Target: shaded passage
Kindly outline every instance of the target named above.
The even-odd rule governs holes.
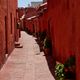
[[[39,47],[36,42],[34,37],[29,35],[24,32],[21,32],[22,38],[21,36],[20,43],[23,44],[23,48],[17,49],[19,48],[15,48],[13,52],[12,52],[10,56],[3,67],[0,72],[0,80],[54,80],[54,78],[49,69],[48,66],[46,59],[43,52],[40,52]]]

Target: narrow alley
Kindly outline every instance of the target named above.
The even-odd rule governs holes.
[[[23,48],[15,48],[12,53],[9,57],[5,64],[4,65],[0,72],[0,80],[55,80],[48,67],[47,61],[45,57],[43,52],[40,52],[39,47],[35,40],[37,38],[32,37],[34,36],[29,35],[26,33],[22,31],[21,33],[21,37],[19,42],[23,45]]]
[[[0,80],[80,80],[80,35],[80,0],[0,0]]]

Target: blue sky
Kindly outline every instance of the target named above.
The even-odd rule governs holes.
[[[31,1],[43,1],[41,0],[18,0],[18,7],[24,7],[28,6],[28,3],[29,5]]]

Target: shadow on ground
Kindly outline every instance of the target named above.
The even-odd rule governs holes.
[[[54,78],[55,78],[55,73],[54,72],[55,68],[55,64],[56,64],[54,59],[53,61],[53,57],[50,55],[44,55],[46,58],[48,65],[50,71]]]
[[[45,52],[43,56],[45,56],[49,69],[54,78],[55,78],[55,72],[54,74],[56,62],[55,61],[53,58],[52,54],[48,55],[45,55]],[[38,40],[37,39],[35,40],[39,46],[40,50],[40,52],[44,52],[43,48],[42,50],[41,47],[39,44]]]

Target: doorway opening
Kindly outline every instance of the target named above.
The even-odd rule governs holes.
[[[8,43],[7,38],[7,17],[5,15],[5,53],[7,58],[8,54],[8,52],[7,41]]]

